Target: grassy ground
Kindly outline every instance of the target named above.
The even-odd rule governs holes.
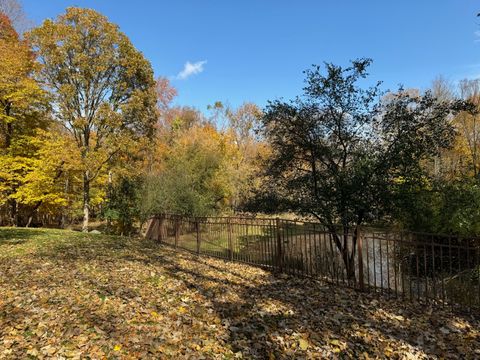
[[[208,359],[258,358],[262,359],[375,358],[480,358],[480,321],[472,316],[455,314],[445,309],[434,309],[420,305],[404,304],[344,289],[326,286],[313,281],[273,275],[260,269],[179,252],[142,240],[55,230],[2,228],[0,232],[0,358],[11,359],[36,358],[114,358],[137,359],[175,358]]]

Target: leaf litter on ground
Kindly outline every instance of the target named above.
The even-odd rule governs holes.
[[[158,359],[163,358],[198,359],[384,359],[473,359],[480,358],[480,319],[473,314],[460,314],[449,309],[393,300],[321,283],[314,280],[274,274],[256,267],[211,258],[173,249],[141,239],[77,233],[70,231],[34,229],[0,229],[0,359],[38,358],[43,359]]]

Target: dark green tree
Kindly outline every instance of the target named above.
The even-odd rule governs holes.
[[[450,109],[450,104],[437,101],[429,92],[422,96],[412,95],[401,89],[398,93],[380,98],[380,82],[368,88],[363,86],[371,59],[358,59],[345,68],[327,63],[324,71],[319,65],[306,72],[306,84],[304,95],[290,102],[274,101],[267,106],[262,122],[263,134],[271,145],[272,155],[267,161],[265,175],[267,179],[256,204],[263,210],[287,210],[317,218],[331,233],[334,242],[343,259],[348,277],[355,279],[354,263],[359,226],[381,218],[390,212],[392,203],[399,188],[403,186],[422,183],[422,162],[440,149],[449,145],[453,138],[454,132],[447,119]]]
[[[138,197],[138,190],[142,185],[142,180],[139,178],[121,178],[116,185],[109,185],[108,195],[108,199],[102,215],[107,220],[110,227],[108,230],[121,235],[132,235],[135,231],[135,222],[139,216],[139,205],[140,201]]]

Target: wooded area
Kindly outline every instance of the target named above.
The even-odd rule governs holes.
[[[389,226],[406,230],[469,236],[479,235],[480,192],[478,187],[479,161],[479,80],[463,80],[456,86],[439,77],[425,93],[414,89],[382,90],[379,83],[371,87],[360,86],[373,60],[359,58],[346,67],[328,63],[306,70],[304,94],[292,101],[274,100],[264,109],[247,102],[236,109],[216,101],[205,113],[191,107],[170,105],[178,92],[164,76],[155,79],[150,63],[120,30],[104,16],[90,9],[71,8],[55,20],[49,20],[20,36],[15,29],[23,26],[21,7],[10,11],[12,20],[4,13],[1,18],[1,78],[0,85],[1,121],[0,223],[4,225],[69,227],[79,223],[87,230],[92,219],[103,224],[101,230],[121,234],[134,234],[151,215],[167,212],[193,216],[247,213],[288,213],[303,219],[315,219],[335,233],[339,223],[346,232],[360,225]],[[340,243],[336,241],[339,252],[345,252]]]
[[[0,0],[0,357],[11,358],[234,358],[477,358],[480,354],[479,312],[480,308],[480,79],[474,77],[452,82],[439,75],[426,90],[401,86],[388,90],[376,78],[372,58],[362,58],[317,64],[303,70],[304,86],[288,100],[270,90],[264,104],[243,100],[235,106],[215,98],[205,109],[175,102],[179,95],[172,79],[187,79],[187,71],[199,73],[206,60],[193,64],[188,61],[177,77],[154,73],[155,60],[105,15],[90,8],[68,7],[58,16],[34,25],[17,0]]]

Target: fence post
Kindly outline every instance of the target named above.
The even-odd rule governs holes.
[[[154,236],[154,231],[156,224],[155,218],[150,218],[147,223],[146,231],[145,234],[145,238],[148,239],[152,240]]]
[[[159,225],[158,240],[161,244],[162,243],[164,239],[165,227],[165,214],[164,216],[163,214],[159,216]]]
[[[175,247],[176,249],[178,245],[179,235],[179,228],[180,224],[179,223],[180,221],[178,217],[176,217],[175,220]]]
[[[200,254],[201,239],[200,232],[200,224],[198,218],[195,218],[196,236],[197,248],[196,250],[197,254]]]
[[[232,262],[233,260],[233,247],[232,230],[231,219],[229,218],[227,218],[228,236],[228,252],[229,258]]]
[[[276,234],[277,252],[276,257],[277,255],[277,265],[279,269],[280,272],[283,272],[283,258],[282,243],[282,239],[280,231],[281,227],[280,220],[277,216],[276,221],[276,227],[275,225],[276,230]]]
[[[360,228],[360,226],[356,226],[356,240],[357,246],[358,268],[358,273],[359,287],[361,291],[365,290],[364,278],[363,259],[363,233]]]

